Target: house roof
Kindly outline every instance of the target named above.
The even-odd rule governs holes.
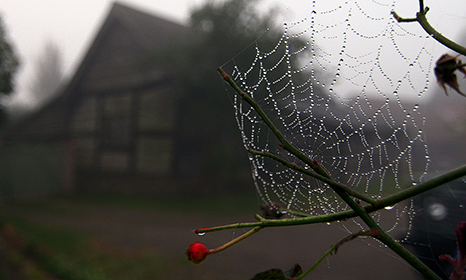
[[[114,3],[111,10],[107,22],[114,18],[119,20],[131,30],[138,41],[142,43],[145,48],[149,51],[161,45],[165,45],[168,43],[179,42],[183,42],[185,38],[189,35],[190,29],[185,26],[179,24],[153,15],[142,12],[119,3]]]
[[[133,38],[145,55],[149,55],[154,54],[171,46],[189,41],[190,28],[148,13],[137,10],[123,4],[115,2],[111,7],[107,17],[101,27],[89,49],[68,85],[56,97],[33,113],[20,121],[5,129],[0,135],[4,139],[28,139],[30,140],[62,138],[66,133],[67,129],[67,118],[65,116],[71,103],[75,103],[75,94],[77,86],[85,79],[94,60],[99,53],[101,46],[108,41],[108,34],[116,24],[123,27]]]
[[[114,2],[107,17],[78,69],[74,78],[70,83],[71,89],[82,79],[82,75],[87,71],[91,62],[100,48],[102,43],[109,38],[105,37],[111,30],[116,22],[128,30],[134,40],[144,51],[139,56],[145,55],[148,56],[167,49],[171,46],[187,42],[190,32],[190,28],[182,25],[129,7],[120,3]]]

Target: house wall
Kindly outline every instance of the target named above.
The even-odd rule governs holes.
[[[34,195],[46,195],[70,193],[74,191],[75,184],[74,159],[74,151],[71,145],[67,142],[62,142],[34,143],[17,143],[3,146],[0,150],[0,198],[22,197]]]
[[[162,86],[138,90],[101,94],[96,93],[87,95],[78,106],[72,120],[73,137],[78,151],[78,167],[84,169],[95,169],[105,171],[119,171],[125,173],[136,173],[164,175],[170,174],[173,160],[174,138],[174,132],[176,125],[176,106],[170,88]]]
[[[0,139],[12,143],[58,145],[65,140],[72,151],[62,158],[61,177],[69,178],[64,184],[76,185],[76,191],[111,192],[138,194],[174,194],[209,193],[214,189],[222,192],[226,186],[236,189],[246,186],[244,177],[252,189],[252,183],[246,153],[241,166],[246,166],[247,172],[238,167],[238,162],[232,163],[231,159],[237,159],[238,147],[242,151],[239,133],[234,140],[223,126],[225,120],[212,112],[212,107],[197,97],[186,98],[187,94],[178,92],[167,58],[159,55],[166,54],[167,46],[175,45],[181,40],[188,40],[187,34],[192,32],[187,28],[139,13],[116,4],[111,12],[74,77],[62,94],[26,121],[16,126]]]
[[[166,181],[172,177],[175,158],[175,130],[177,123],[177,111],[176,94],[167,79],[162,77],[162,72],[141,55],[143,50],[134,36],[118,21],[111,21],[104,28],[104,35],[96,43],[99,47],[89,56],[93,58],[88,66],[74,95],[78,97],[70,122],[70,134],[76,147],[77,160],[78,184],[81,189],[119,190],[131,192],[136,180],[141,180],[141,185],[152,180],[152,189],[154,180]]]

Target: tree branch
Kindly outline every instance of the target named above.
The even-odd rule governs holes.
[[[429,10],[429,7],[424,7],[424,4],[422,0],[420,0],[420,11],[417,13],[415,18],[403,18],[398,15],[395,11],[392,11],[392,14],[398,22],[418,22],[425,31],[433,38],[443,45],[450,49],[466,56],[466,47],[460,45],[444,36],[431,25],[428,21],[426,15]]]
[[[347,210],[325,215],[313,216],[285,219],[264,219],[260,222],[244,223],[238,223],[220,226],[205,228],[199,228],[194,231],[199,234],[203,233],[229,229],[242,228],[246,228],[258,226],[266,227],[287,226],[293,226],[306,224],[323,223],[333,222],[339,220],[344,220],[355,217],[358,215],[352,210]],[[459,179],[466,176],[466,166],[462,167],[430,180],[407,189],[378,200],[376,205],[366,205],[364,208],[367,213],[371,213],[413,197],[417,195],[435,188],[446,183]]]
[[[253,108],[280,141],[280,146],[298,158],[313,169],[316,173],[322,177],[322,181],[328,184],[345,202],[352,210],[344,213],[353,216],[359,216],[366,224],[370,228],[381,232],[378,238],[381,241],[416,269],[429,279],[440,279],[433,272],[413,255],[398,243],[379,226],[377,222],[373,220],[369,213],[394,204],[435,187],[436,187],[449,180],[453,180],[466,175],[466,170],[460,170],[458,174],[454,172],[446,178],[442,177],[427,184],[420,184],[416,186],[387,197],[385,200],[380,200],[376,203],[371,201],[371,204],[364,207],[352,199],[348,188],[336,183],[331,177],[320,165],[317,161],[309,158],[291,144],[281,133],[268,117],[259,105],[247,94],[242,91],[236,84],[231,77],[218,67],[218,71],[226,82],[230,84],[241,97],[244,100],[253,107]],[[307,217],[288,220],[279,220],[279,222],[270,222],[271,220],[257,216],[260,221],[257,226],[265,227],[274,225],[274,226],[293,225],[308,223],[310,218],[315,222],[318,220],[322,221],[323,216],[313,217]],[[274,155],[250,150],[254,154],[270,157],[285,165],[315,177],[313,172],[309,173],[304,169],[296,165],[290,163]],[[325,218],[332,218],[338,220],[344,219],[340,213],[331,216],[329,215]],[[213,231],[214,227],[209,229],[199,229],[195,232],[202,232]],[[421,8],[424,3],[420,2]],[[236,225],[240,227],[241,223]]]
[[[258,103],[253,100],[250,96],[242,91],[236,84],[233,80],[222,68],[218,68],[218,71],[222,77],[240,96],[244,100],[253,107],[253,108],[258,114],[270,129],[280,142],[281,147],[294,155],[306,164],[310,166],[317,173],[330,179],[331,179],[330,175],[319,165],[317,161],[312,160],[297,149],[286,139],[261,108]]]
[[[363,236],[371,236],[377,239],[380,234],[381,233],[377,230],[372,229],[367,231],[362,231],[352,234],[349,235],[345,237],[335,244],[330,247],[330,249],[325,252],[309,269],[294,279],[298,280],[302,279],[306,276],[311,272],[328,256],[332,254],[336,254],[339,248],[340,247],[345,243],[355,239],[358,237]]]
[[[342,191],[346,192],[350,195],[368,203],[375,206],[377,203],[377,201],[358,192],[353,190],[342,184],[338,183],[332,179],[330,179],[321,175],[291,163],[275,155],[268,152],[262,152],[250,149],[249,148],[249,152],[254,155],[259,155],[271,158],[281,163],[287,167],[305,174],[315,178],[329,185],[333,188],[341,189]]]

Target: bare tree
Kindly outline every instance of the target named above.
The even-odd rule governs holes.
[[[40,104],[54,96],[59,88],[63,77],[61,53],[57,45],[52,42],[47,42],[41,54],[35,63],[35,72],[31,84],[31,93],[36,100]]]

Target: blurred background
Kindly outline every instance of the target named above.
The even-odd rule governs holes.
[[[306,268],[333,244],[345,235],[340,226],[319,225],[268,230],[197,266],[186,261],[184,250],[192,241],[201,240],[213,248],[244,232],[237,230],[198,237],[191,231],[195,228],[252,220],[261,203],[257,197],[251,174],[251,169],[234,116],[233,103],[215,69],[233,58],[238,65],[249,65],[256,54],[251,42],[259,42],[263,46],[273,46],[282,34],[281,14],[291,12],[283,2],[239,1],[170,1],[162,4],[151,1],[40,1],[21,1],[3,4],[1,8],[0,56],[5,63],[1,70],[0,179],[0,222],[3,238],[0,244],[0,274],[7,279],[250,279],[255,273],[274,267],[287,270],[297,262]],[[453,92],[447,97],[435,85],[425,99],[426,134],[434,170],[448,170],[463,164],[466,152],[462,143],[466,127],[463,97]],[[378,246],[361,246],[360,241],[350,244],[317,269],[314,279],[344,278],[411,279],[420,276],[407,265]],[[464,43],[462,10],[453,5],[448,12],[449,2],[434,20],[439,28],[450,22],[447,35]],[[434,55],[444,53],[445,49],[433,49]],[[414,14],[410,5],[406,15]],[[274,27],[263,36],[268,27]]]

